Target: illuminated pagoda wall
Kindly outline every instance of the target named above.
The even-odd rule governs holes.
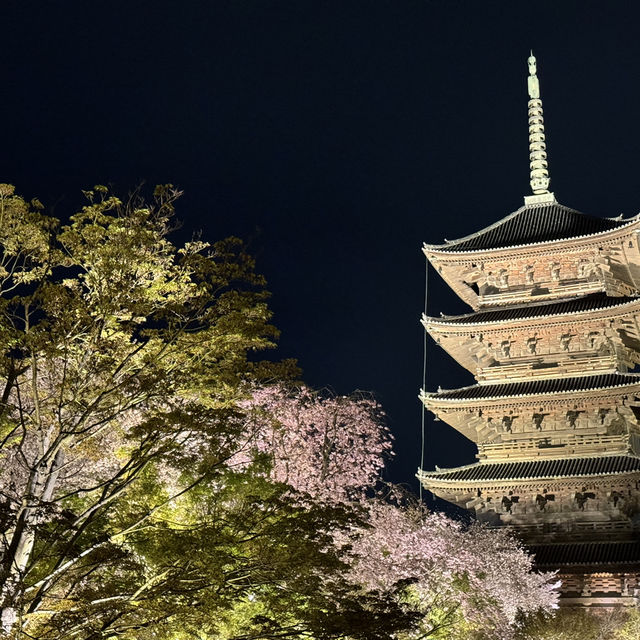
[[[563,582],[561,602],[566,605],[593,606],[639,605],[640,601],[640,374],[631,373],[640,362],[640,217],[607,219],[586,215],[558,203],[549,189],[543,117],[534,56],[528,60],[530,162],[532,195],[526,197],[524,206],[493,225],[464,238],[441,245],[424,245],[425,257],[459,297],[470,305],[474,312],[461,316],[423,317],[422,323],[433,339],[476,378],[475,386],[420,394],[427,409],[478,445],[478,462],[454,469],[419,470],[421,485],[441,498],[473,511],[479,520],[492,526],[509,527],[530,546],[540,570],[558,569]]]

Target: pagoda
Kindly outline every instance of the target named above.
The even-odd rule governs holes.
[[[442,245],[424,245],[425,256],[454,292],[474,310],[466,315],[421,318],[427,333],[476,379],[475,385],[451,390],[421,391],[421,400],[430,411],[478,445],[477,462],[461,467],[417,472],[422,486],[441,498],[473,512],[478,520],[490,526],[511,528],[535,555],[537,568],[558,571],[562,583],[561,604],[571,606],[638,606],[640,595],[640,374],[634,372],[640,364],[640,215],[628,219],[592,217],[558,203],[550,191],[543,116],[535,57],[528,58],[530,168],[532,195],[526,196],[522,207],[482,231]]]

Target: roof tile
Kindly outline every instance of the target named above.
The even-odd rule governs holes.
[[[435,479],[440,480],[471,481],[541,478],[574,477],[613,474],[640,471],[640,457],[630,456],[604,456],[584,458],[537,460],[513,462],[490,463],[482,462],[455,469],[436,471],[423,471],[421,475],[422,480]]]
[[[555,379],[545,379],[502,384],[478,384],[467,387],[451,390],[446,390],[431,394],[427,394],[427,398],[446,399],[471,399],[533,395],[542,395],[550,393],[557,393],[571,391],[581,391],[603,389],[640,383],[640,375],[635,374],[610,373],[606,374],[574,377],[567,377]]]
[[[474,234],[434,247],[441,251],[460,252],[493,249],[551,241],[590,235],[611,230],[629,224],[630,220],[615,220],[587,215],[555,202],[550,204],[524,206],[496,223]]]
[[[535,555],[535,566],[548,568],[566,565],[618,564],[640,563],[640,541],[622,541],[618,542],[590,542],[562,543],[528,546],[528,550]]]
[[[522,305],[477,312],[463,315],[438,318],[433,319],[438,323],[461,324],[477,324],[549,316],[557,316],[585,311],[592,311],[620,306],[638,299],[639,298],[608,296],[603,293],[596,293],[590,295],[563,300],[550,303]]]

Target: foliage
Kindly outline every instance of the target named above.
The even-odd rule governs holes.
[[[250,399],[243,403],[247,416],[247,446],[233,458],[232,464],[242,465],[255,458],[256,454],[266,455],[269,461],[268,474],[274,481],[287,484],[297,492],[306,493],[321,501],[345,502],[360,499],[378,481],[386,459],[392,456],[390,433],[384,422],[384,414],[380,406],[369,394],[357,393],[347,396],[315,392],[305,386],[289,387],[279,384],[255,388]]]
[[[614,634],[614,640],[637,640],[640,636],[640,611],[635,609],[624,612],[626,613],[622,617],[622,623],[619,624]]]
[[[475,525],[468,528],[442,514],[429,513],[410,499],[404,498],[404,504],[397,505],[398,492],[394,489],[397,504],[373,501],[369,504],[369,527],[354,545],[353,579],[371,589],[388,590],[403,582],[407,584],[406,595],[423,616],[420,637],[471,637],[512,638],[517,617],[542,610],[549,611],[557,606],[557,584],[552,580],[553,576],[532,572],[532,558],[509,534]]]
[[[372,497],[392,445],[380,406],[367,395],[337,396],[273,382],[292,368],[255,362],[252,353],[272,346],[277,333],[270,323],[263,281],[236,239],[210,244],[198,241],[178,247],[169,240],[177,191],[160,186],[149,203],[136,196],[123,203],[101,186],[86,193],[90,203],[63,225],[13,194],[11,186],[0,185],[0,404],[0,552],[0,600],[3,635],[51,640],[109,638],[182,640],[188,638],[238,640],[285,638],[383,640],[394,638],[481,637],[480,620],[493,638],[510,637],[516,615],[554,606],[555,596],[545,577],[531,573],[530,558],[507,536],[475,527],[468,530],[442,516],[430,514],[403,500]]]
[[[132,634],[136,639],[196,637],[209,638],[257,638],[286,636],[343,637],[347,628],[351,637],[370,638],[373,622],[381,623],[375,637],[390,638],[390,632],[405,626],[407,618],[395,602],[372,596],[362,600],[351,584],[342,577],[343,562],[338,550],[333,550],[325,530],[342,528],[354,519],[349,510],[335,506],[330,512],[310,502],[302,504],[285,497],[286,487],[275,487],[263,479],[243,475],[229,478],[219,492],[205,491],[200,487],[172,505],[172,514],[154,520],[153,524],[128,541],[131,552],[125,560],[135,563],[139,579],[133,580],[133,571],[117,580],[109,570],[79,596],[85,606],[76,611],[77,617],[62,616],[49,623],[44,638],[71,638],[78,623],[85,637],[99,637],[107,623],[113,636]]]
[[[640,612],[636,609],[595,609],[597,610],[561,608],[553,617],[547,613],[540,613],[527,619],[521,627],[517,640],[637,640],[640,636]]]
[[[47,634],[41,623],[67,612],[70,619],[81,617],[89,597],[98,605],[103,591],[90,594],[94,584],[104,583],[104,593],[128,594],[133,601],[150,586],[131,581],[142,561],[134,552],[136,536],[152,527],[175,496],[203,483],[211,483],[235,448],[237,421],[230,420],[243,381],[254,378],[257,368],[248,354],[272,346],[276,331],[270,324],[263,283],[238,241],[232,239],[212,245],[193,241],[178,249],[168,238],[177,192],[170,187],[158,187],[150,204],[135,196],[124,204],[100,186],[86,193],[91,202],[63,225],[29,205],[7,185],[0,186],[0,375],[4,381],[0,403],[2,561],[0,565],[0,600],[4,632],[38,626],[42,638]],[[188,469],[188,480],[166,482]]]
[[[333,531],[336,541],[349,546],[349,578],[365,592],[390,595],[420,623],[411,633],[421,637],[481,636],[485,632],[492,638],[511,638],[517,618],[540,610],[549,611],[557,606],[557,582],[551,575],[533,573],[531,556],[507,533],[477,526],[467,527],[441,514],[430,514],[395,486],[387,496],[371,497],[371,490],[379,480],[385,457],[390,453],[390,437],[378,405],[369,397],[358,395],[338,397],[315,393],[304,387],[291,390],[281,385],[258,388],[245,403],[248,411],[248,446],[231,461],[240,467],[262,453],[270,459],[264,474],[322,502],[357,504],[364,513],[364,522],[348,531]]]

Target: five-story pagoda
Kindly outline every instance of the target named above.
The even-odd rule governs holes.
[[[640,543],[637,537],[640,516],[640,374],[630,373],[640,362],[640,215],[625,220],[593,217],[559,204],[549,189],[543,115],[534,56],[528,60],[530,166],[533,195],[527,196],[523,207],[482,231],[442,245],[424,245],[427,259],[459,297],[475,310],[463,316],[422,317],[426,331],[460,364],[473,373],[478,383],[470,387],[420,394],[425,407],[478,445],[478,462],[454,469],[419,470],[418,476],[423,486],[438,496],[474,512],[479,520],[494,526],[511,526],[535,554],[538,568],[558,569],[563,582],[561,602],[565,604],[612,606],[637,604],[640,599]]]

